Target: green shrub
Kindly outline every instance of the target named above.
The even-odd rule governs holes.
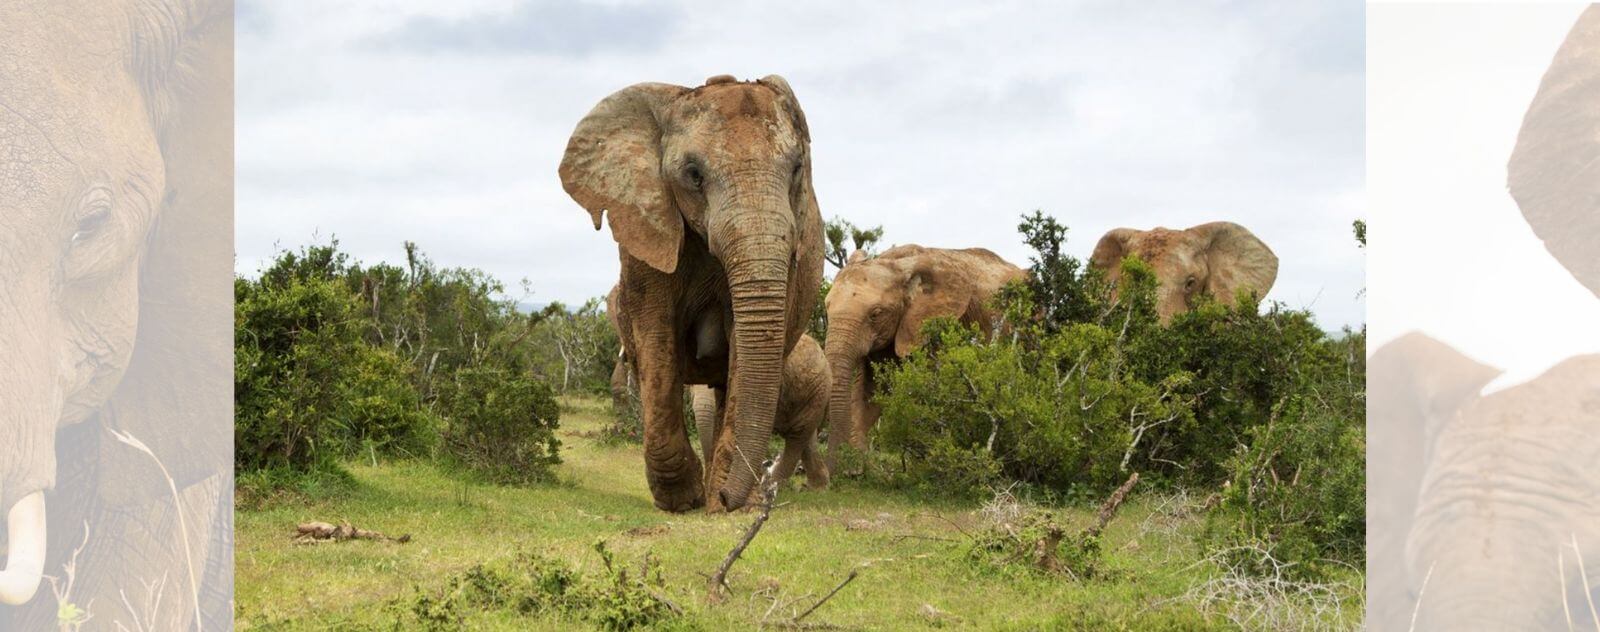
[[[423,410],[411,378],[411,366],[386,349],[372,347],[363,342],[354,297],[339,282],[311,274],[286,272],[309,259],[288,255],[258,281],[236,280],[235,419],[236,468],[241,472],[270,469],[305,471],[330,468],[337,459],[361,452],[391,454],[425,454],[432,448],[437,432],[433,419]]]
[[[1313,569],[1318,563],[1360,563],[1364,536],[1364,333],[1331,336],[1317,327],[1309,313],[1271,305],[1262,311],[1251,294],[1204,300],[1163,327],[1155,316],[1155,277],[1150,267],[1132,257],[1124,261],[1115,298],[1099,276],[1061,253],[1066,228],[1035,212],[1020,227],[1036,251],[1030,282],[1004,288],[993,304],[1004,316],[1008,334],[992,340],[949,320],[933,320],[925,326],[927,344],[904,360],[883,365],[876,401],[884,407],[874,441],[883,448],[878,464],[899,470],[892,478],[932,492],[971,497],[1012,481],[1037,494],[1081,501],[1100,498],[1131,472],[1139,472],[1151,487],[1192,486],[1208,492],[1228,486],[1211,518],[1209,543],[1222,548],[1248,542],[1268,546],[1277,559]]]
[[[1364,554],[1365,524],[1365,449],[1363,384],[1365,332],[1349,332],[1339,346],[1344,348],[1347,372],[1325,371],[1307,377],[1316,380],[1299,391],[1284,397],[1266,424],[1250,428],[1247,445],[1228,462],[1230,477],[1218,508],[1208,516],[1206,536],[1213,549],[1243,551],[1261,549],[1274,559],[1291,563],[1288,574],[1297,579],[1320,579],[1334,566],[1360,567]],[[1232,562],[1254,563],[1260,556]]]
[[[467,467],[498,483],[525,484],[549,480],[554,465],[560,462],[558,452],[560,443],[555,434],[559,423],[559,408],[552,389],[542,381],[496,368],[464,368],[456,371],[453,381],[441,385],[441,401],[446,402],[445,445],[451,456]]]
[[[583,574],[563,562],[540,555],[522,553],[507,561],[478,564],[449,577],[439,590],[416,589],[410,598],[391,602],[395,629],[458,630],[468,628],[474,615],[507,610],[523,617],[556,615],[586,620],[603,630],[619,632],[656,627],[676,621],[678,614],[663,598],[665,587],[658,561],[647,553],[635,576],[625,565],[615,563],[613,555],[600,540],[594,547],[604,564],[599,574]]]
[[[415,622],[418,627],[429,630],[459,630],[465,627],[470,616],[484,611],[506,609],[525,616],[572,610],[583,605],[578,592],[580,576],[564,563],[536,554],[520,554],[508,562],[478,564],[448,578],[442,590],[432,592],[417,589],[409,601],[403,603],[405,613],[401,617]]]

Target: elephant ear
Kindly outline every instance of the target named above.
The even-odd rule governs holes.
[[[1600,237],[1600,139],[1600,35],[1600,7],[1591,6],[1582,13],[1553,58],[1527,111],[1508,165],[1508,188],[1530,226],[1548,250],[1581,284],[1600,296],[1600,258],[1594,257],[1593,246]]]
[[[960,317],[966,312],[971,302],[969,293],[939,282],[939,276],[932,265],[923,262],[914,268],[906,283],[906,308],[901,318],[895,339],[895,354],[900,357],[905,357],[921,344],[921,329],[928,319],[943,316]]]
[[[855,249],[846,261],[847,266],[859,263],[868,259],[870,257],[864,249]]]
[[[809,144],[810,140],[809,131],[805,116],[791,87],[783,77],[774,74],[763,77],[757,82],[769,87],[779,94],[791,117],[791,123],[803,142]]]
[[[675,272],[684,230],[683,222],[661,173],[659,113],[666,103],[687,91],[684,87],[658,83],[640,83],[621,90],[603,99],[579,122],[570,139],[558,171],[563,187],[571,197],[588,211],[597,231],[603,214],[608,212],[613,237],[628,254],[665,273]]]
[[[1201,240],[1208,265],[1206,289],[1212,296],[1231,305],[1239,291],[1247,289],[1254,291],[1258,298],[1265,296],[1274,285],[1278,269],[1278,259],[1268,246],[1243,226],[1230,222],[1213,222],[1193,227],[1187,230]]]
[[[1120,265],[1123,258],[1128,254],[1129,242],[1144,231],[1130,228],[1116,228],[1106,233],[1098,242],[1090,258],[1090,265],[1105,272],[1107,279],[1114,280],[1120,273]]]

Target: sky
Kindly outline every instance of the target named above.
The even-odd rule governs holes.
[[[1529,227],[1506,189],[1507,165],[1522,119],[1546,68],[1583,6],[1576,4],[1541,5],[1375,5],[1369,8],[1368,194],[1370,201],[1369,351],[1409,331],[1420,331],[1451,345],[1472,358],[1506,371],[1486,392],[1529,380],[1559,361],[1581,353],[1600,352],[1600,301],[1551,257]]]
[[[961,248],[983,246],[1024,267],[1030,253],[1015,230],[1022,214],[1039,208],[1069,226],[1068,251],[1085,259],[1100,236],[1113,227],[1185,227],[1216,220],[1236,220],[1260,236],[1280,257],[1279,279],[1267,298],[1312,311],[1326,330],[1365,322],[1365,254],[1351,237],[1351,221],[1364,217],[1364,41],[1362,3],[1345,1],[1272,3],[1194,2],[1083,2],[755,3],[463,0],[448,2],[239,0],[237,45],[237,272],[254,274],[275,251],[337,236],[343,248],[362,261],[400,261],[410,239],[442,265],[482,267],[527,302],[578,302],[606,293],[619,273],[616,246],[561,189],[556,169],[573,126],[604,96],[636,82],[654,81],[693,86],[724,72],[747,80],[778,73],[790,82],[809,120],[815,186],[823,216],[885,227],[885,243]],[[531,298],[515,288],[523,277],[531,281]]]

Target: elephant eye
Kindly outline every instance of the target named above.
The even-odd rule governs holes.
[[[1185,291],[1192,291],[1196,283],[1196,278],[1192,276],[1187,278],[1185,285]]]
[[[111,217],[112,203],[110,191],[103,187],[95,187],[83,195],[79,205],[78,219],[70,239],[70,247],[77,248],[87,243],[107,228]]]
[[[699,167],[694,163],[690,163],[684,168],[683,175],[685,180],[694,188],[698,190],[702,187],[703,181],[703,174]]]

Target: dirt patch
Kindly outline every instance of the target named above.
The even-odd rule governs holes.
[[[632,537],[647,537],[665,534],[670,531],[670,526],[657,524],[659,525],[651,525],[634,527],[626,531],[625,535]]]

